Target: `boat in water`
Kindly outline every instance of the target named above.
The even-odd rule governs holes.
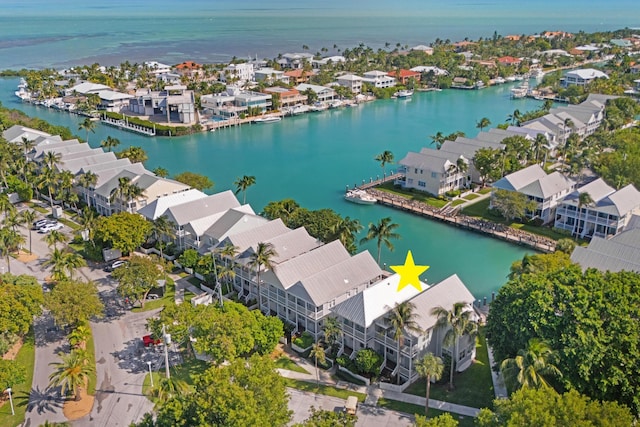
[[[369,194],[364,190],[356,189],[347,191],[345,195],[345,200],[358,204],[375,204],[377,201],[377,199]]]
[[[412,96],[414,92],[413,90],[402,90],[395,92],[394,95],[397,98],[408,98]]]
[[[264,124],[269,123],[273,123],[278,122],[282,120],[282,118],[278,116],[267,116],[269,117],[264,117],[255,119],[254,118],[253,123],[262,123]]]
[[[28,100],[31,98],[31,94],[28,90],[28,86],[26,80],[22,77],[18,85],[18,90],[14,92],[15,95],[23,101]]]
[[[529,90],[529,85],[527,81],[524,82],[524,83],[518,86],[511,89],[511,97],[515,99],[519,99],[523,98],[528,94]]]

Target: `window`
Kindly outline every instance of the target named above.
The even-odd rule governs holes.
[[[418,181],[418,186],[421,187],[426,187],[426,183],[423,181]]]
[[[431,174],[431,178],[437,178],[438,175],[437,172],[432,172]]]
[[[414,170],[415,175],[416,174],[418,174],[418,170],[416,167]]]

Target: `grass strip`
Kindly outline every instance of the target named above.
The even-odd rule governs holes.
[[[25,381],[21,384],[12,385],[12,393],[15,415],[11,414],[10,402],[6,402],[0,408],[0,426],[15,427],[22,424],[24,420],[32,384],[35,361],[35,347],[33,330],[25,338],[22,346],[16,356],[16,362],[23,366],[26,372]]]
[[[291,371],[307,374],[311,374],[307,370],[297,364],[289,358],[285,356],[282,356],[275,360],[275,364],[277,368],[284,369]]]
[[[350,390],[342,389],[322,384],[318,385],[314,382],[309,382],[287,378],[284,378],[286,386],[311,393],[322,394],[347,400],[346,399],[350,396],[356,396],[359,402],[364,402],[366,395],[362,393],[356,392]]]
[[[424,415],[425,407],[391,399],[380,398],[378,401],[378,406],[390,410],[415,415]],[[474,418],[460,415],[454,413],[450,413],[452,417],[459,422],[458,427],[472,427],[475,425]],[[448,412],[432,408],[429,408],[429,419],[437,417]]]

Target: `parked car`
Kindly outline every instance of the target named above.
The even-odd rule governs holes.
[[[53,220],[45,218],[33,222],[33,229],[37,230],[44,226],[48,224],[56,224],[57,222],[57,220]]]
[[[348,397],[345,403],[344,410],[347,414],[354,415],[356,414],[357,410],[358,401],[357,397],[353,396],[348,396]]]
[[[110,272],[111,272],[118,268],[123,266],[127,264],[128,262],[124,260],[117,260],[103,269],[105,270],[103,271]]]
[[[155,300],[159,298],[159,295],[155,294],[148,294],[146,298],[146,300]]]
[[[43,226],[38,229],[38,233],[45,234],[51,231],[55,230],[59,230],[63,228],[63,224],[57,223],[51,223]]]

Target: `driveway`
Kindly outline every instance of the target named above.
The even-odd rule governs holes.
[[[332,411],[339,411],[343,410],[345,401],[342,399],[319,394],[315,394],[289,388],[288,391],[290,396],[289,409],[293,410],[292,424],[301,422],[308,418],[310,407]],[[357,414],[358,420],[355,426],[362,427],[394,427],[411,426],[413,422],[413,418],[409,415],[376,407],[366,406],[359,404]]]

